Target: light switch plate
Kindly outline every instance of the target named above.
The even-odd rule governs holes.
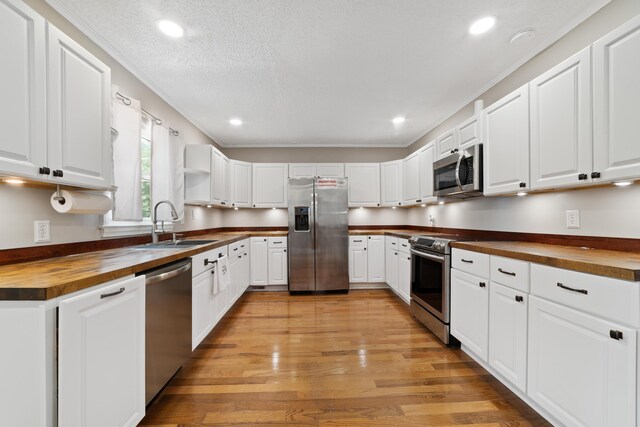
[[[570,229],[579,229],[580,227],[580,215],[579,210],[567,210],[566,213],[566,227]]]
[[[34,220],[34,243],[50,242],[50,221],[46,220]]]

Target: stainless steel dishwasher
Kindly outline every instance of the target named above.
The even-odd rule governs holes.
[[[158,393],[176,373],[191,354],[192,285],[191,258],[140,273],[146,277],[146,355],[145,359],[146,367],[146,404],[149,404]]]

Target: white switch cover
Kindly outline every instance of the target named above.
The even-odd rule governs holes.
[[[566,213],[566,227],[570,229],[579,229],[580,227],[580,215],[579,210],[567,210]]]
[[[46,220],[35,220],[34,223],[34,239],[35,243],[50,242],[50,221]]]

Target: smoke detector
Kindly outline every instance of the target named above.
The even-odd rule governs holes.
[[[529,29],[524,29],[514,34],[510,39],[510,43],[513,44],[517,42],[527,41],[528,40],[532,39],[535,35],[535,29],[531,28],[527,28]]]

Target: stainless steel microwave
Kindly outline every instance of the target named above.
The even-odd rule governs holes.
[[[482,196],[483,188],[483,175],[482,171],[483,159],[483,149],[482,144],[476,144],[465,149],[454,152],[442,159],[433,163],[434,187],[434,195],[440,197],[462,198]]]

